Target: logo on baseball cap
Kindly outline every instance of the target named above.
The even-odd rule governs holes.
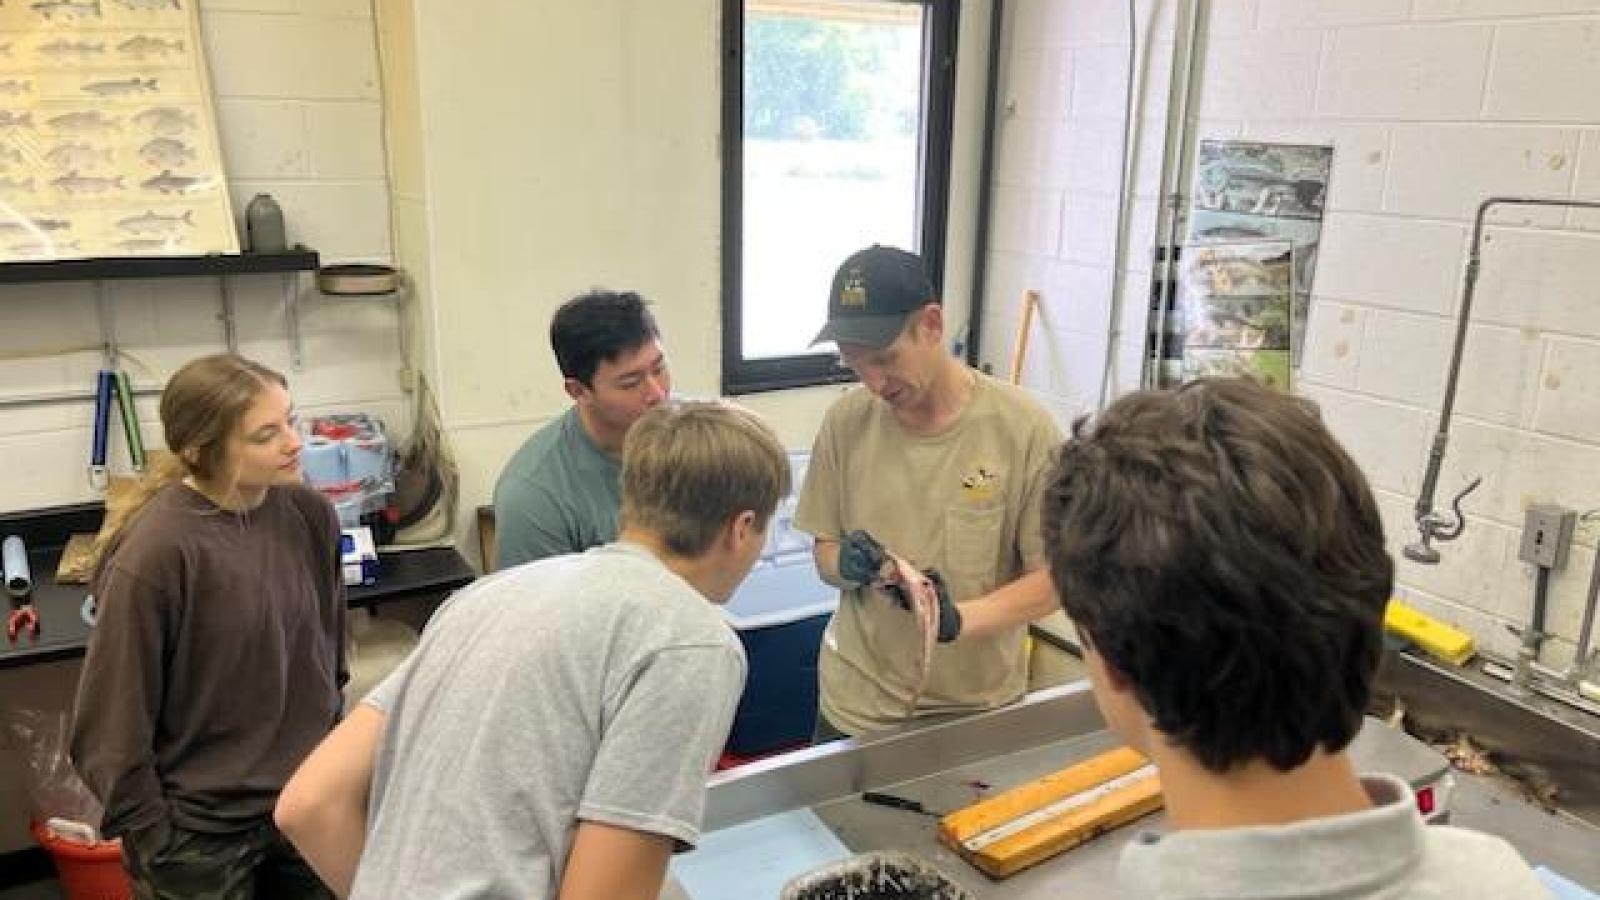
[[[828,321],[811,343],[830,341],[882,348],[893,342],[904,326],[907,316],[929,303],[939,302],[920,257],[896,248],[874,245],[850,256],[839,267],[833,279],[829,297]]]

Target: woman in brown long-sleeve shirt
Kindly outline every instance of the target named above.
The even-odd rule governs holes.
[[[337,518],[328,500],[302,484],[299,463],[301,444],[283,376],[234,354],[192,360],[173,376],[161,396],[160,415],[171,456],[146,481],[142,498],[111,533],[92,585],[99,612],[79,687],[71,750],[80,774],[105,805],[104,833],[123,837],[125,862],[139,898],[286,898],[331,896],[273,827],[271,815],[277,794],[302,759],[337,722],[346,672],[343,648],[345,597],[339,562]]]

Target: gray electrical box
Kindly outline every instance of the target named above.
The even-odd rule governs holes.
[[[1547,569],[1556,569],[1564,567],[1576,524],[1576,514],[1573,510],[1553,504],[1534,504],[1525,510],[1525,524],[1519,550],[1519,559]]]

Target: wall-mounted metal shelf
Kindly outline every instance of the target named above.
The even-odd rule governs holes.
[[[183,277],[216,277],[237,274],[264,273],[289,273],[316,270],[320,261],[317,251],[301,246],[285,252],[222,255],[70,259],[46,261],[25,261],[0,264],[0,284],[69,281],[91,281]]]
[[[231,277],[239,275],[278,274],[283,277],[284,297],[292,364],[297,370],[303,362],[299,322],[297,285],[299,273],[317,270],[321,259],[315,250],[300,245],[283,252],[181,256],[72,259],[0,263],[0,284],[67,282],[94,282],[105,367],[117,368],[118,351],[105,283],[109,281],[166,278],[218,278],[221,296],[221,320],[224,340],[229,352],[237,352],[238,344]],[[71,392],[0,398],[0,406],[94,398],[92,392]]]

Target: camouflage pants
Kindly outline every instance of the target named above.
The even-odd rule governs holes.
[[[124,865],[132,882],[134,900],[332,900],[333,895],[270,821],[264,821],[246,831],[219,834],[191,831],[165,823],[124,837]]]

